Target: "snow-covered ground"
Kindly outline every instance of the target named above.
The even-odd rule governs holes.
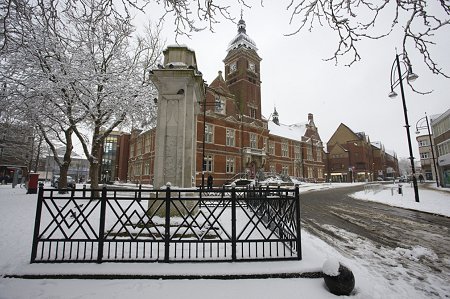
[[[164,298],[306,298],[335,298],[326,288],[323,279],[312,279],[300,278],[292,279],[192,280],[148,280],[136,279],[114,280],[50,279],[21,279],[5,278],[4,275],[38,274],[139,274],[147,275],[226,274],[282,273],[320,271],[327,258],[336,259],[351,269],[355,275],[356,283],[352,298],[425,298],[425,294],[415,288],[414,284],[403,280],[393,280],[392,273],[380,272],[380,268],[370,266],[370,261],[362,261],[357,258],[342,255],[328,244],[302,230],[302,246],[303,260],[283,262],[229,263],[166,264],[162,263],[138,264],[116,264],[110,263],[98,264],[29,264],[37,195],[27,195],[25,189],[15,188],[8,186],[0,186],[0,276],[0,298]],[[420,189],[420,203],[415,203],[412,188],[406,183],[403,187],[403,195],[398,195],[397,186],[372,187],[354,194],[355,198],[378,201],[392,205],[450,216],[450,193],[446,192]],[[303,192],[317,189],[343,187],[347,184],[303,184],[300,189]],[[417,248],[406,252],[413,258],[419,259],[424,255],[434,254]],[[448,282],[436,281],[435,289],[441,290],[443,294],[450,294]],[[402,267],[389,252],[385,252],[396,272],[401,271]],[[383,249],[378,249],[377,254],[383,256]],[[406,254],[402,248],[396,251]]]

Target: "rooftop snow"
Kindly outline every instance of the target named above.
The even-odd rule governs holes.
[[[289,125],[280,124],[280,125],[275,124],[272,120],[268,122],[268,127],[270,131],[270,135],[271,134],[275,135],[294,140],[296,140],[300,141],[303,136],[305,135],[306,131],[306,123],[300,123]]]

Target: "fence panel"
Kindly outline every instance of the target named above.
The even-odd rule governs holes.
[[[206,192],[202,190],[180,189],[152,190],[148,189],[123,189],[71,190],[69,194],[60,195],[56,189],[45,189],[41,186],[39,190],[32,249],[31,262],[127,262],[240,261],[294,259],[301,259],[300,226],[300,211],[298,189],[288,190],[275,189],[227,190],[219,189]]]

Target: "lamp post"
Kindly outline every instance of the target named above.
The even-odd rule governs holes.
[[[216,107],[217,111],[222,109],[221,104],[220,97],[216,98],[215,102],[207,104],[206,99],[206,91],[204,96],[203,103],[199,102],[199,104],[203,106],[203,127],[204,131],[203,132],[202,153],[202,168],[201,181],[201,189],[204,189],[205,174],[206,168],[205,157],[205,153],[206,133],[206,108],[209,107]],[[205,91],[206,89],[206,84],[205,86]]]
[[[400,85],[405,122],[405,126],[407,135],[409,150],[410,157],[409,157],[411,165],[412,173],[413,185],[415,197],[415,201],[419,203],[419,196],[416,175],[415,177],[415,172],[414,159],[412,149],[411,141],[408,118],[406,105],[403,84],[402,82],[405,77],[410,83],[419,77],[412,72],[412,68],[402,61],[407,69],[403,74],[401,72],[399,56],[400,55],[396,54],[396,58],[391,68],[391,91],[388,96],[391,98],[395,98],[398,94],[393,90],[396,86]],[[395,76],[395,65],[397,67],[398,80],[393,80]]]
[[[436,164],[435,158],[433,145],[432,140],[431,133],[429,125],[428,117],[425,112],[425,117],[422,118],[417,121],[416,126],[416,134],[419,134],[421,129],[423,129],[427,128],[430,144],[430,148],[431,150],[433,163],[435,174],[436,180],[436,184],[438,188],[439,186],[439,182]],[[419,125],[420,122],[424,120],[424,118],[426,122],[426,126],[422,125]]]

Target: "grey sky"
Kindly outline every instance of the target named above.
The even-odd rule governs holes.
[[[257,0],[251,9],[244,8],[244,17],[247,27],[247,34],[255,41],[261,59],[262,101],[262,114],[268,118],[275,106],[279,114],[281,123],[290,124],[307,121],[307,113],[313,113],[323,142],[327,142],[342,121],[355,132],[365,131],[372,141],[381,141],[387,150],[396,152],[399,157],[409,156],[400,90],[396,90],[399,96],[393,100],[387,97],[390,90],[390,70],[395,58],[396,46],[400,52],[402,39],[402,28],[398,27],[390,36],[381,40],[369,40],[360,42],[358,46],[361,60],[350,67],[345,66],[345,59],[336,66],[332,60],[327,62],[322,59],[332,56],[337,46],[336,38],[330,30],[316,25],[312,32],[304,31],[294,36],[283,36],[297,29],[288,24],[290,15],[278,1],[265,1],[262,8]],[[419,159],[415,130],[416,122],[426,114],[431,115],[442,113],[449,109],[450,80],[432,74],[423,63],[423,59],[415,53],[410,52],[414,70],[420,77],[413,83],[415,88],[421,91],[434,90],[429,96],[416,94],[405,84],[405,94],[415,159]],[[237,33],[237,25],[225,20],[214,26],[215,32],[206,31],[193,33],[192,38],[178,37],[178,43],[186,45],[195,51],[199,68],[207,83],[211,83],[219,71],[224,69],[223,61],[228,44]],[[435,40],[437,44],[432,52],[443,69],[450,73],[450,38],[450,29],[445,29]],[[163,33],[168,45],[174,44],[173,23],[170,18],[166,18]],[[238,21],[241,8],[236,5],[231,11]],[[390,23],[380,20],[379,25],[384,29],[389,27]]]

